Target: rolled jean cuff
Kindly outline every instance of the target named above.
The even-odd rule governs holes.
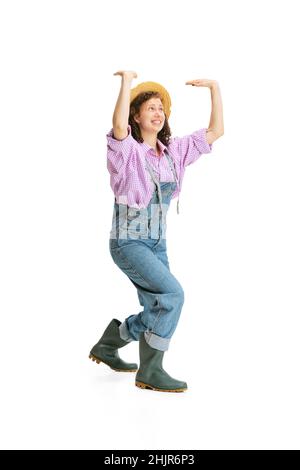
[[[157,335],[151,332],[147,331],[144,332],[145,339],[149,346],[155,349],[157,349],[161,351],[167,351],[169,346],[170,340],[170,338],[164,338]]]
[[[126,324],[126,321],[125,321],[119,325],[119,331],[121,339],[128,342],[133,341],[133,338],[130,337],[128,328]]]

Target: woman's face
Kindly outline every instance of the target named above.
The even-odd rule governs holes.
[[[155,98],[153,97],[141,104],[139,115],[135,117],[136,122],[138,122],[140,129],[148,132],[152,132],[156,131],[158,133],[162,129],[164,125],[165,117],[162,103],[160,98]]]

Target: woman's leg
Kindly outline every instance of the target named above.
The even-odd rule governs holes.
[[[114,261],[118,266],[129,278],[138,290],[139,297],[144,307],[143,311],[136,315],[132,315],[126,319],[120,328],[121,334],[124,340],[131,338],[139,341],[141,332],[145,332],[145,339],[150,346],[165,352],[169,345],[170,339],[176,328],[180,315],[184,301],[184,292],[179,282],[169,270],[166,256],[157,255],[143,242],[132,242],[110,251]]]
[[[166,242],[164,241],[163,243],[161,242],[154,251],[155,256],[167,267],[170,272],[170,270],[169,264],[166,247]],[[137,292],[140,304],[140,305],[144,307],[144,301],[139,289],[137,287]]]

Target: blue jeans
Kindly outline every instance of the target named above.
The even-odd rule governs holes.
[[[145,339],[151,347],[164,351],[168,349],[171,338],[176,328],[181,312],[184,301],[184,292],[182,286],[170,271],[167,253],[166,238],[166,225],[165,218],[170,202],[172,193],[175,188],[175,183],[171,182],[160,183],[160,189],[164,212],[164,216],[158,216],[158,226],[157,237],[154,238],[152,229],[153,219],[151,215],[151,207],[158,206],[158,190],[154,191],[147,208],[140,219],[141,230],[137,232],[137,217],[129,217],[129,223],[134,222],[135,234],[132,229],[127,231],[127,237],[120,238],[121,228],[125,226],[129,229],[128,220],[121,220],[120,213],[115,202],[116,216],[114,220],[118,220],[117,237],[110,237],[109,246],[112,258],[116,265],[126,274],[137,290],[139,301],[143,309],[139,314],[128,316],[120,326],[120,337],[126,341],[139,340],[140,334],[144,333]]]

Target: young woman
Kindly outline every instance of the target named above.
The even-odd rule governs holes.
[[[166,237],[166,215],[171,200],[180,194],[185,167],[196,161],[201,154],[211,152],[213,142],[224,134],[221,95],[217,81],[203,79],[187,81],[187,85],[208,87],[211,91],[212,107],[209,128],[202,128],[189,135],[172,138],[168,120],[170,113],[171,101],[167,90],[156,82],[143,82],[131,90],[132,80],[138,76],[134,71],[119,71],[114,74],[122,77],[121,88],[113,116],[113,128],[107,135],[107,167],[110,173],[110,183],[115,196],[113,221],[110,234],[109,247],[114,262],[128,277],[137,290],[139,301],[143,309],[140,313],[128,317],[122,323],[114,318],[90,352],[90,358],[98,363],[103,362],[118,371],[136,372],[136,383],[137,387],[168,392],[181,392],[187,389],[187,383],[173,378],[163,369],[162,361],[178,322],[184,301],[184,290],[170,270],[167,254]],[[139,341],[140,364],[126,363],[119,357],[118,349],[134,340]]]

